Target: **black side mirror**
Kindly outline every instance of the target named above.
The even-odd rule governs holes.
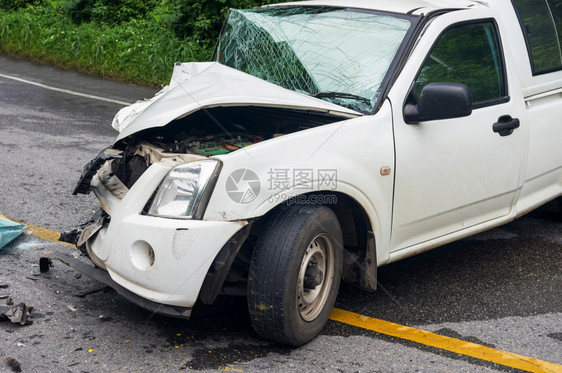
[[[422,90],[418,104],[407,103],[404,108],[404,119],[407,124],[416,124],[421,121],[425,121],[456,118],[469,116],[472,112],[472,101],[470,91],[466,85],[457,83],[437,83],[428,83]]]

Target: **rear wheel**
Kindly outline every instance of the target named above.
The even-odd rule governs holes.
[[[278,342],[295,346],[302,345],[317,336],[323,328],[327,321],[336,298],[341,276],[342,260],[342,237],[340,225],[332,210],[324,206],[295,206],[283,207],[267,221],[257,242],[250,266],[248,289],[248,306],[253,325],[257,333],[263,337]]]

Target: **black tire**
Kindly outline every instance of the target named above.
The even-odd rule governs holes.
[[[282,207],[268,219],[260,233],[250,265],[248,284],[248,307],[253,327],[260,336],[277,342],[294,346],[303,345],[317,336],[326,324],[336,299],[341,278],[342,264],[342,235],[340,225],[333,211],[326,206],[314,205],[294,205]]]

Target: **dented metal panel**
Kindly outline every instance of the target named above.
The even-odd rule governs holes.
[[[334,113],[346,117],[352,117],[361,116],[359,112],[296,92],[281,87],[215,62],[206,63],[184,63],[175,65],[171,83],[151,99],[146,101],[140,101],[119,111],[113,121],[112,126],[120,132],[116,141],[148,128],[162,127],[175,119],[186,116],[201,109],[222,106],[256,106],[290,108]]]

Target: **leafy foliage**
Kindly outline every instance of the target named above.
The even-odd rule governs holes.
[[[65,0],[50,0],[51,5],[55,8],[60,10],[76,23],[88,22],[93,21],[97,23],[113,25],[128,22],[133,19],[151,19],[172,31],[178,38],[190,38],[203,43],[214,43],[227,12],[230,7],[252,7],[277,2],[270,0],[263,1],[249,0],[205,0],[201,1],[189,0]]]
[[[276,2],[270,0],[52,0],[0,0],[0,52],[56,64],[97,74],[106,77],[147,85],[167,84],[174,62],[202,61],[209,60],[224,19],[230,7],[245,8]]]
[[[0,9],[7,10],[14,10],[27,7],[29,5],[34,5],[40,1],[38,0],[1,0],[0,3]]]

